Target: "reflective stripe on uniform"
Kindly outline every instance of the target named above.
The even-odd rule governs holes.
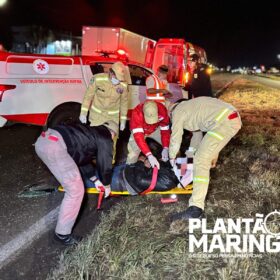
[[[121,116],[120,119],[125,120],[127,120],[127,117],[125,116]]]
[[[121,111],[118,110],[114,111],[103,111],[106,112],[110,115],[117,114]]]
[[[219,140],[223,140],[224,138],[222,135],[216,132],[210,131],[208,131],[207,134],[208,134],[215,138]]]
[[[101,110],[97,108],[93,105],[92,104],[92,109],[96,112],[101,114],[103,112]]]
[[[156,96],[147,96],[147,98],[145,99],[150,100],[165,100],[165,98],[164,97]]]
[[[160,85],[158,79],[155,75],[152,75],[152,76],[154,80],[155,85],[154,83],[155,86],[155,89],[160,89]]]
[[[209,178],[207,177],[197,176],[193,178],[193,182],[196,182],[208,184],[209,182]]]
[[[169,130],[169,126],[168,125],[166,126],[161,127],[163,126],[160,126],[160,130]]]
[[[138,133],[144,133],[144,132],[143,128],[136,128],[132,130],[132,132],[133,134]]]
[[[216,118],[215,120],[218,121],[220,121],[225,115],[228,111],[231,111],[227,108],[226,108],[220,113],[219,114]]]
[[[110,79],[107,77],[96,77],[95,80],[98,81],[107,81]]]
[[[88,112],[88,108],[86,108],[82,107],[81,110],[81,111]]]
[[[113,111],[103,111],[99,109],[93,105],[92,104],[92,109],[96,112],[101,114],[103,112],[108,114],[111,115],[119,113],[119,110]]]

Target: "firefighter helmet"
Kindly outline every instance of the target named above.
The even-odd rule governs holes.
[[[152,101],[149,101],[144,103],[143,109],[145,121],[148,124],[154,124],[158,122],[158,108],[156,102]]]
[[[123,63],[121,62],[117,62],[112,65],[112,69],[114,72],[116,76],[119,81],[124,81],[125,79],[125,67]]]

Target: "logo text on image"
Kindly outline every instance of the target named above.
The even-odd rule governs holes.
[[[207,219],[189,219],[189,252],[194,253],[196,249],[202,249],[203,253],[252,253],[256,252],[263,253],[280,253],[280,234],[279,229],[280,213],[276,210],[267,215],[264,219],[264,214],[256,214],[256,218],[221,219],[221,218],[216,219],[213,229],[207,227]],[[278,224],[278,232],[274,232],[269,229],[268,217],[277,216],[276,220]],[[198,238],[196,233],[201,233],[202,235]]]

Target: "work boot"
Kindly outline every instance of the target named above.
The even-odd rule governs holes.
[[[181,220],[188,220],[194,218],[201,218],[203,214],[203,210],[200,208],[195,206],[191,206],[186,210],[175,214],[171,216],[172,221]]]
[[[76,245],[82,240],[82,238],[81,236],[71,235],[73,234],[62,235],[55,232],[54,237],[54,239],[62,244],[67,246]]]

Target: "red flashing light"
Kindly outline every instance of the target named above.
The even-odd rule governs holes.
[[[127,54],[126,53],[124,50],[120,49],[117,50],[118,55],[122,56]]]
[[[189,72],[186,72],[184,75],[184,82],[185,84],[189,82]]]

